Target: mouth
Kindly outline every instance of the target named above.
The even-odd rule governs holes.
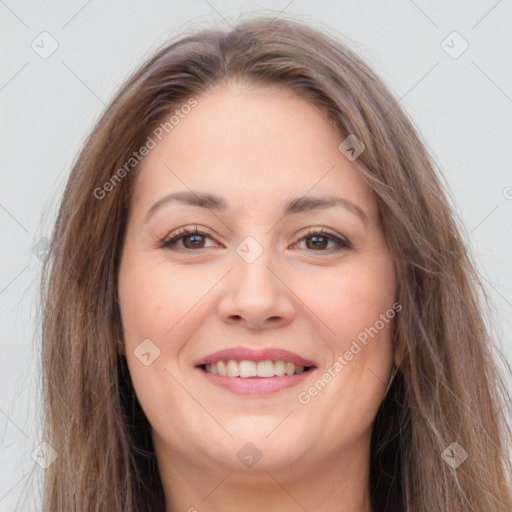
[[[267,378],[289,376],[302,374],[311,370],[314,366],[309,366],[297,365],[292,362],[282,360],[272,361],[271,359],[262,361],[244,360],[239,361],[233,360],[221,360],[215,363],[200,365],[201,369],[210,374],[224,376],[230,378]]]
[[[255,350],[239,348],[217,352],[197,362],[195,367],[202,371],[209,382],[238,394],[265,394],[275,392],[297,384],[317,368],[313,362],[288,351],[277,349]]]

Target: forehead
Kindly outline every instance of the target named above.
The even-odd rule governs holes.
[[[196,98],[197,105],[166,133],[139,165],[134,197],[134,206],[147,206],[169,191],[196,189],[205,190],[227,198],[230,207],[236,203],[238,209],[262,207],[266,204],[284,204],[287,198],[301,196],[309,193],[348,196],[365,206],[371,215],[375,207],[371,192],[363,180],[355,164],[347,160],[337,148],[344,138],[321,110],[286,89],[274,87],[256,88],[230,83]]]

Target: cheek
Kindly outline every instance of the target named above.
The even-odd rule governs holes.
[[[186,315],[211,286],[207,281],[200,287],[201,279],[190,280],[190,273],[178,271],[166,262],[155,260],[149,261],[143,253],[131,253],[122,263],[119,275],[119,299],[125,339],[127,363],[136,395],[145,414],[152,426],[159,431],[168,431],[170,418],[167,411],[173,408],[179,411],[191,400],[175,379],[179,374],[178,364],[180,351],[196,327],[190,320],[193,316]],[[149,364],[145,366],[143,354],[149,353]],[[140,351],[141,342],[146,343],[144,351]]]
[[[326,328],[325,333],[330,341],[330,345],[337,351],[348,350],[347,345],[360,334],[364,339],[364,333],[378,322],[377,327],[383,338],[388,333],[391,322],[386,322],[383,326],[380,317],[392,308],[395,296],[394,285],[394,273],[391,266],[384,259],[379,266],[373,265],[360,264],[349,266],[341,270],[336,268],[332,273],[317,274],[314,281],[314,286],[304,287],[304,284],[296,284],[302,288],[301,297],[307,297],[305,301],[310,309]]]
[[[163,340],[173,331],[173,337],[177,336],[175,331],[184,327],[181,321],[194,306],[205,294],[211,286],[209,275],[197,276],[197,268],[192,275],[186,268],[178,271],[166,262],[159,261],[152,263],[141,261],[133,262],[127,260],[120,273],[119,293],[123,322],[127,333],[131,333],[132,337]]]
[[[325,345],[329,350],[329,359],[325,361],[324,371],[310,387],[301,390],[298,400],[313,418],[323,418],[324,429],[335,431],[343,424],[347,438],[355,438],[371,424],[381,402],[388,380],[393,357],[391,334],[396,311],[393,307],[395,295],[393,267],[355,265],[343,272],[338,271],[321,279],[315,293],[308,294],[308,304],[329,328],[325,330]],[[325,416],[325,409],[331,411]]]

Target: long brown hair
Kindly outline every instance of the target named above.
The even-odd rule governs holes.
[[[164,498],[147,421],[136,398],[122,351],[123,332],[116,300],[118,265],[138,162],[126,165],[160,123],[191,98],[198,98],[212,87],[233,78],[255,86],[282,85],[322,109],[343,137],[353,134],[366,145],[357,162],[378,203],[383,232],[393,259],[397,278],[397,299],[403,307],[395,322],[393,340],[397,373],[375,419],[372,432],[370,484],[374,512],[463,512],[510,512],[512,508],[510,485],[511,469],[507,451],[512,436],[505,412],[507,389],[499,374],[485,320],[482,287],[462,237],[460,228],[432,162],[414,127],[380,79],[339,39],[292,20],[257,18],[239,23],[229,31],[201,29],[166,44],[126,81],[90,134],[71,171],[58,214],[43,275],[42,380],[44,411],[44,438],[60,455],[44,474],[44,512],[94,511],[135,512],[164,510]],[[448,460],[456,454],[467,453],[467,460],[457,467]]]

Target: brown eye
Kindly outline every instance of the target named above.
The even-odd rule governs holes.
[[[161,241],[160,246],[161,248],[165,248],[171,250],[185,250],[204,249],[210,247],[206,245],[206,240],[211,238],[210,236],[197,230],[197,228],[193,229],[189,228],[185,228],[171,234]]]
[[[339,251],[345,249],[351,249],[352,247],[349,241],[345,240],[327,231],[315,229],[311,231],[301,238],[297,244],[305,242],[306,249],[313,251],[330,253]],[[334,245],[329,246],[330,243]]]
[[[190,235],[182,236],[183,244],[186,248],[203,248],[204,244],[204,236],[200,234],[194,234]]]
[[[307,248],[318,249],[323,249],[327,248],[328,243],[330,239],[326,236],[311,236],[305,239]],[[308,241],[312,241],[309,244]]]

